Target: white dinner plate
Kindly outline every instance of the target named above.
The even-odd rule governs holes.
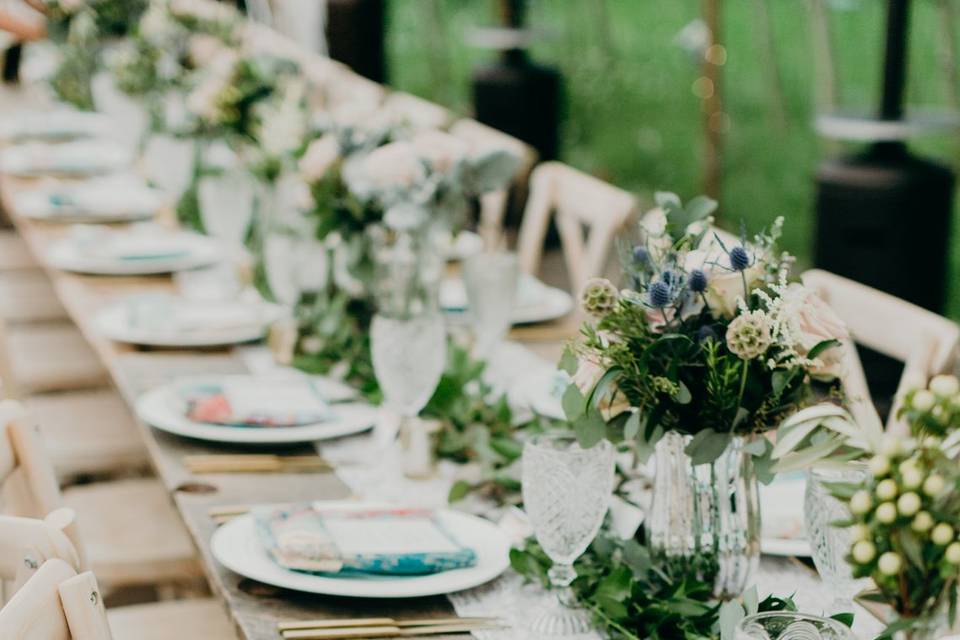
[[[136,402],[136,413],[141,420],[160,430],[186,437],[209,441],[249,445],[272,444],[288,444],[329,439],[359,433],[370,429],[376,421],[378,412],[376,407],[362,402],[336,403],[331,405],[332,417],[322,422],[291,427],[236,427],[195,422],[185,416],[186,407],[180,392],[185,386],[221,384],[228,376],[204,376],[182,378],[141,395]],[[325,397],[332,400],[347,389],[343,386],[324,379],[320,385]],[[239,376],[249,378],[253,376]]]
[[[19,177],[59,176],[77,178],[105,174],[118,171],[131,166],[133,159],[129,151],[116,142],[99,140],[82,140],[60,144],[32,143],[6,147],[0,156],[0,167],[4,173]]]
[[[492,522],[467,514],[450,510],[440,510],[438,517],[446,530],[464,546],[472,548],[477,553],[477,564],[472,567],[441,572],[423,576],[402,576],[325,577],[283,569],[270,558],[257,533],[254,517],[249,514],[238,517],[221,526],[211,538],[211,549],[214,556],[220,563],[235,573],[266,584],[308,593],[336,596],[368,598],[408,598],[447,594],[479,586],[499,576],[509,565],[510,544],[506,535]],[[357,509],[368,509],[371,505],[357,504]]]
[[[802,557],[811,557],[811,549],[806,537],[804,525],[804,506],[805,478],[804,474],[788,474],[775,479],[770,485],[761,485],[759,490],[760,494],[761,516],[762,526],[761,551],[769,555]]]
[[[131,176],[115,177],[111,176],[79,182],[60,182],[35,189],[25,190],[15,195],[15,209],[24,217],[52,222],[71,223],[111,223],[134,222],[151,219],[163,204],[163,196],[161,192],[146,185],[143,181]]]
[[[574,304],[572,296],[564,290],[544,284],[533,276],[526,275],[520,285],[512,319],[513,324],[528,324],[546,322],[564,317],[573,310]],[[445,312],[452,314],[465,314],[467,310],[467,296],[465,286],[462,279],[456,278],[444,280],[441,284],[440,295],[440,305]]]
[[[109,120],[101,114],[64,109],[58,109],[45,112],[34,111],[15,113],[9,118],[0,123],[0,138],[13,142],[28,140],[58,141],[107,135],[109,131]]]
[[[89,249],[75,238],[69,237],[53,246],[46,257],[50,265],[62,270],[98,275],[115,275],[119,276],[163,274],[210,265],[220,260],[222,253],[214,241],[198,234],[183,232],[177,234],[177,240],[183,249],[183,254],[135,259],[125,259],[120,257],[99,254]]]
[[[510,392],[511,399],[516,405],[526,407],[539,415],[549,418],[560,420],[565,420],[566,416],[561,403],[562,391],[570,378],[565,372],[557,370],[553,367],[541,367],[522,376],[518,376],[516,381],[511,385]]]
[[[95,322],[100,333],[111,340],[139,345],[173,348],[193,348],[219,346],[249,342],[261,339],[272,322],[279,318],[280,308],[262,303],[222,302],[195,301],[165,296],[156,304],[146,298],[136,297],[103,309],[97,314]],[[139,314],[152,317],[152,321],[140,324],[136,319]]]

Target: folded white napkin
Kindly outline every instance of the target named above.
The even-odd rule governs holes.
[[[22,192],[17,196],[18,209],[30,216],[54,218],[58,216],[128,216],[137,217],[151,215],[161,207],[162,199],[158,191],[147,186],[143,180],[133,175],[125,175],[93,179],[79,183],[58,182],[35,189]]]

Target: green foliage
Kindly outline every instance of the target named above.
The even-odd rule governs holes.
[[[730,602],[722,605],[712,597],[712,583],[698,577],[716,561],[702,557],[699,563],[674,562],[654,556],[649,548],[635,540],[620,540],[602,532],[574,565],[578,576],[571,587],[578,603],[592,612],[596,624],[610,638],[622,640],[713,640],[721,636],[722,626],[731,629],[743,615],[760,611],[797,610],[792,599],[770,596],[759,602],[755,589],[745,592],[742,602]],[[547,574],[552,562],[532,538],[521,548],[512,549],[510,559],[512,568],[528,579],[550,587]]]
[[[517,502],[520,483],[518,463],[522,452],[521,433],[538,432],[549,426],[548,422],[536,417],[529,421],[518,424],[505,394],[497,395],[491,385],[482,378],[486,363],[472,358],[466,348],[452,340],[448,342],[447,365],[434,393],[421,414],[424,418],[433,418],[441,421],[441,427],[434,437],[435,453],[440,458],[462,463],[480,464],[481,480],[474,484],[459,482],[453,488],[449,497],[451,501],[455,501],[474,491],[480,491],[485,495],[500,502]]]

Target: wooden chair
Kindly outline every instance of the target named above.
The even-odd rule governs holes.
[[[520,162],[511,185],[482,196],[480,204],[480,231],[487,245],[492,247],[498,244],[502,236],[504,222],[508,207],[511,201],[511,193],[521,196],[512,200],[519,202],[524,194],[519,191],[524,189],[537,158],[537,151],[526,143],[505,133],[472,119],[460,119],[452,125],[449,132],[454,136],[467,142],[475,151],[486,151],[502,149],[518,157]]]
[[[589,278],[602,275],[605,271],[614,237],[636,213],[637,202],[633,195],[559,162],[546,162],[536,166],[531,175],[529,195],[518,239],[518,251],[521,270],[534,275],[538,272],[549,222],[553,214],[561,239],[565,262],[574,293],[579,293]]]
[[[208,598],[124,606],[104,611],[102,594],[91,571],[85,574],[78,587],[69,589],[70,593],[83,596],[74,600],[63,599],[63,611],[66,615],[70,635],[36,636],[8,636],[2,634],[12,629],[31,629],[39,634],[38,617],[47,617],[54,621],[60,619],[57,608],[48,600],[45,607],[33,606],[37,583],[50,584],[50,574],[60,578],[68,574],[64,567],[74,574],[84,569],[81,548],[65,528],[73,521],[73,510],[62,509],[44,520],[0,516],[0,577],[10,585],[12,596],[0,614],[0,637],[22,637],[111,638],[135,640],[232,640],[236,637],[231,624],[219,602]],[[94,636],[78,635],[93,629],[104,635]],[[60,568],[53,573],[48,567],[52,563]],[[60,593],[64,597],[64,588],[61,582]],[[33,594],[28,598],[23,593]]]
[[[924,383],[932,375],[953,370],[960,338],[960,328],[953,322],[934,313],[888,294],[823,270],[810,270],[801,275],[804,284],[818,292],[847,325],[856,342],[885,355],[905,363],[904,369],[886,427],[901,432],[907,427],[896,419],[896,414],[902,401],[903,394],[912,386]]]
[[[178,601],[104,609],[102,594],[93,572],[78,573],[70,563],[57,558],[45,561],[0,611],[0,637],[21,640],[233,640],[237,637],[219,602],[210,599]]]
[[[14,230],[1,230],[0,235],[0,271],[11,271],[36,269],[40,266],[23,240]]]
[[[4,328],[0,337],[4,340],[0,348],[5,351],[21,393],[25,394],[87,389],[101,387],[108,383],[107,372],[75,326],[67,323],[39,324],[30,324]]]
[[[4,335],[4,323],[0,318],[0,399],[22,400],[39,427],[55,468],[62,479],[67,480],[79,476],[121,475],[144,470],[148,467],[146,452],[137,427],[126,405],[115,390],[109,388],[46,394],[24,395],[25,388],[30,391],[35,385],[23,384]]]
[[[100,592],[93,574],[89,572],[79,574],[69,563],[59,559],[52,559],[43,563],[36,572],[0,611],[0,637],[21,640],[113,640]]]
[[[11,323],[61,320],[66,318],[66,313],[46,275],[41,270],[25,270],[5,271],[0,268],[0,317]]]
[[[29,427],[24,409],[18,402],[6,401],[0,403],[0,429],[5,437],[0,437],[0,474],[6,515],[40,518],[64,506],[77,511],[79,535],[87,542],[85,550],[91,566],[111,589],[139,585],[194,584],[203,576],[195,558],[193,545],[163,486],[154,479],[138,478],[71,487],[61,492],[49,457],[37,431]]]

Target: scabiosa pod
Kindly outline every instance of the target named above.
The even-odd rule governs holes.
[[[727,328],[726,343],[731,352],[743,360],[751,360],[764,354],[772,343],[769,324],[766,315],[761,311],[743,313],[734,319]]]
[[[619,292],[615,285],[605,278],[592,278],[586,284],[581,294],[581,305],[586,312],[596,317],[603,317],[614,310],[619,300]]]

